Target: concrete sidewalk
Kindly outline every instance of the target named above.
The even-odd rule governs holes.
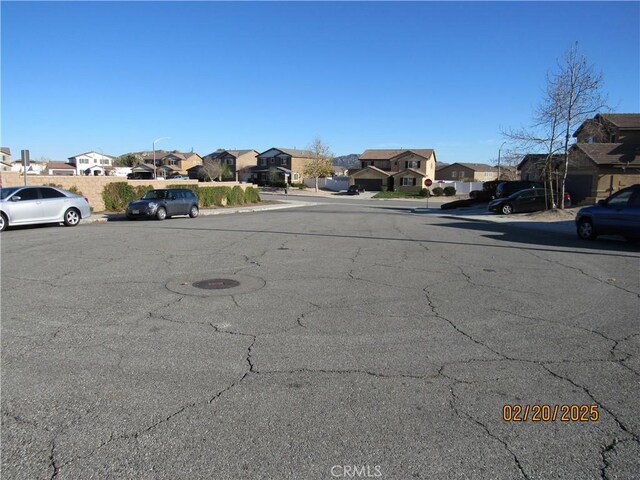
[[[413,209],[413,212],[419,214],[433,215],[441,218],[446,218],[458,220],[482,222],[501,224],[526,229],[571,235],[576,235],[576,228],[574,219],[575,213],[572,208],[565,212],[557,212],[556,214],[549,212],[538,212],[526,214],[501,215],[490,212],[481,207],[470,207],[453,210],[442,210],[438,208],[419,208]]]
[[[281,201],[271,201],[272,203],[262,205],[260,204],[236,207],[201,208],[199,215],[204,216],[232,214],[259,212],[264,211],[268,211],[317,205],[313,202],[309,202],[289,200],[283,200]],[[103,223],[117,221],[125,221],[126,217],[124,213],[120,213],[100,212],[102,213],[93,214],[88,218],[81,221],[83,224],[90,223]]]

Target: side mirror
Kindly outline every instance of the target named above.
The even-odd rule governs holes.
[[[15,195],[11,197],[11,201],[16,202],[21,200],[21,198],[22,197],[18,196]]]
[[[607,206],[607,204],[606,200],[602,199],[598,201],[597,204],[601,206]]]

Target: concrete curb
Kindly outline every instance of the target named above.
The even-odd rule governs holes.
[[[317,205],[317,203],[311,202],[289,201],[283,201],[279,205],[269,205],[250,207],[239,207],[212,209],[200,209],[200,216],[206,216],[230,214],[248,213],[295,208]],[[87,219],[80,220],[82,224],[97,223],[106,223],[120,221],[126,221],[125,213],[116,213],[114,214],[105,214],[93,215]]]

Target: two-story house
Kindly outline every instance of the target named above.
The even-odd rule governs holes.
[[[0,147],[0,171],[9,171],[12,165],[11,158],[11,153],[10,148],[6,147]]]
[[[218,162],[224,165],[228,168],[228,175],[222,178],[225,180],[248,182],[252,177],[252,173],[251,169],[257,165],[257,161],[258,151],[249,149],[243,150],[231,150],[219,149],[203,157],[203,165],[213,162]],[[196,166],[188,170],[190,178],[201,178],[203,174],[203,168]]]
[[[278,148],[273,147],[257,155],[257,165],[252,168],[252,181],[260,185],[276,182],[299,183],[303,182],[305,166],[314,160],[313,152],[305,150]]]
[[[104,176],[107,170],[111,169],[113,167],[113,163],[116,157],[94,151],[90,151],[70,157],[68,159],[68,163],[74,166],[75,170],[75,175],[94,176]]]
[[[359,156],[360,170],[349,169],[349,185],[362,185],[367,190],[374,191],[386,189],[390,191],[417,191],[424,187],[424,179],[435,179],[436,156],[434,149],[367,149]]]
[[[183,153],[176,150],[169,152],[161,150],[157,150],[154,152],[142,152],[138,154],[143,158],[141,163],[132,168],[132,175],[142,178],[152,178],[156,177],[169,178],[177,174],[187,175],[189,169],[197,165],[202,165],[203,161],[200,155],[194,152]]]
[[[498,178],[498,172],[496,167],[481,163],[453,163],[437,170],[435,178],[437,180],[464,182],[483,182],[495,180]]]
[[[570,148],[566,182],[566,190],[571,193],[574,202],[592,203],[626,186],[640,182],[640,113],[609,113],[598,114],[592,119],[585,121],[575,132],[576,143]]]

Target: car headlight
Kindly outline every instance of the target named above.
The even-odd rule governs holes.
[[[155,202],[149,202],[148,204],[148,208],[153,209],[154,209],[159,205]]]

